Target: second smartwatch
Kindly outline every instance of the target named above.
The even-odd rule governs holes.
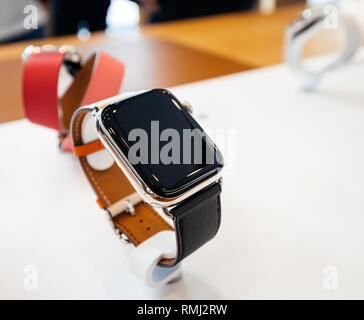
[[[285,60],[295,72],[305,78],[304,89],[309,90],[314,89],[319,82],[322,76],[327,72],[342,66],[350,60],[355,54],[360,45],[361,35],[359,28],[355,20],[350,16],[341,12],[339,8],[332,6],[321,7],[304,10],[295,20],[286,27],[285,34],[285,45],[284,50]],[[339,51],[334,59],[328,59],[327,63],[315,68],[311,68],[307,66],[306,61],[303,56],[303,50],[307,42],[315,35],[326,29],[337,29],[343,31],[345,38],[345,44],[341,51]]]

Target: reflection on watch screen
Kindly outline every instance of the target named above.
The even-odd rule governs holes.
[[[154,89],[107,106],[102,112],[101,121],[116,145],[127,159],[137,173],[152,191],[159,196],[168,198],[178,196],[204,180],[216,174],[222,167],[222,155],[182,104],[169,91],[162,89]]]

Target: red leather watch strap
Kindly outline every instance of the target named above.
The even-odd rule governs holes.
[[[60,143],[62,150],[70,151],[71,141],[65,134],[69,131],[70,121],[73,113],[79,106],[93,103],[115,95],[119,92],[124,74],[124,67],[123,63],[104,53],[94,54],[88,59],[75,77],[73,82],[64,95],[58,100],[57,93],[59,71],[64,59],[64,54],[57,51],[54,52],[46,52],[34,53],[30,55],[25,63],[23,73],[23,100],[26,117],[32,122],[61,131],[63,135]]]
[[[38,124],[52,128],[59,131],[61,130],[61,125],[59,120],[57,90],[59,70],[63,62],[64,54],[57,51],[53,52],[43,52],[30,55],[25,64],[23,70],[23,101],[26,117],[31,121]]]

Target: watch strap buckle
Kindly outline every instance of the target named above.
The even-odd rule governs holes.
[[[134,214],[135,216],[135,207],[137,204],[142,202],[143,200],[139,194],[135,192],[125,197],[114,203],[105,209],[109,212],[109,213],[112,219],[113,218],[122,213],[126,212],[133,216]]]
[[[138,203],[142,202],[142,199],[139,194],[135,192],[123,198],[106,208],[105,209],[108,214],[112,227],[113,227],[116,234],[121,241],[125,244],[130,244],[131,241],[128,238],[118,227],[114,225],[113,218],[114,218],[120,214],[124,213],[128,213],[133,216],[135,215],[135,207]]]

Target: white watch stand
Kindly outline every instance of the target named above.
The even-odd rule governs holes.
[[[180,279],[182,274],[180,266],[180,263],[173,267],[161,267],[157,265],[159,261],[164,258],[174,258],[176,254],[176,248],[175,235],[173,231],[161,231],[137,246],[132,252],[129,257],[129,269],[135,276],[151,287],[157,287],[165,284],[174,282]]]
[[[109,152],[105,149],[104,149],[88,155],[87,154],[86,159],[90,167],[96,170],[101,171],[109,169],[114,163],[113,159]],[[81,128],[81,139],[84,144],[92,142],[99,139],[98,138],[94,125],[94,119],[91,113],[87,113],[84,117]]]
[[[344,46],[333,61],[330,61],[329,63],[318,68],[311,68],[306,65],[303,55],[304,48],[307,42],[316,34],[322,31],[325,27],[324,22],[319,22],[314,24],[305,31],[303,27],[301,32],[293,34],[286,34],[285,46],[284,50],[285,60],[297,74],[303,76],[304,80],[303,89],[307,91],[312,90],[316,87],[325,73],[338,68],[346,64],[355,54],[360,46],[361,34],[358,26],[355,20],[351,17],[345,14],[338,13],[337,16],[339,28],[343,31],[345,38],[345,42]]]

